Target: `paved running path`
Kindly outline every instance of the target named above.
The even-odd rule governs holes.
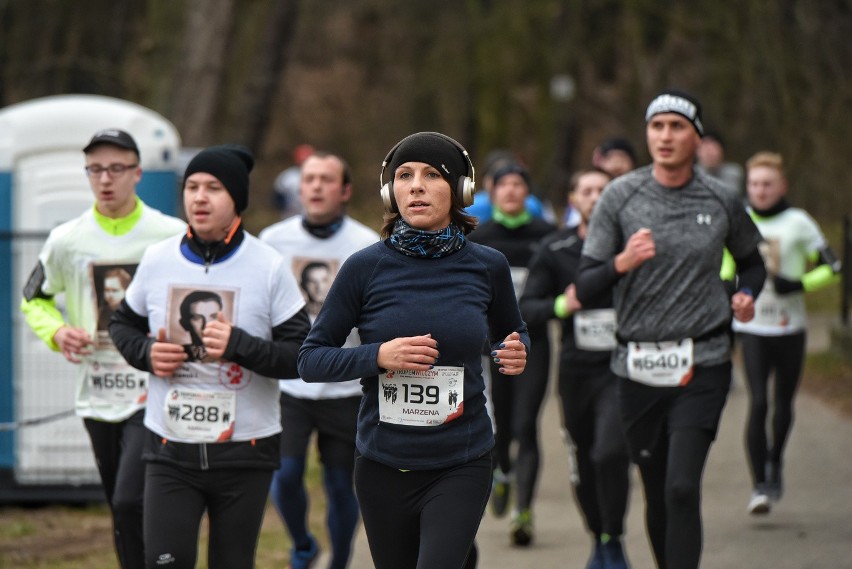
[[[711,452],[704,478],[704,548],[701,569],[852,569],[852,421],[846,420],[814,399],[802,394],[797,398],[796,421],[788,446],[785,474],[785,497],[766,517],[751,517],[745,512],[751,489],[742,444],[747,401],[746,391],[741,381],[736,381],[723,416],[719,437]],[[508,536],[508,519],[496,519],[487,511],[477,539],[480,551],[479,569],[584,569],[591,547],[573,500],[567,476],[567,452],[560,435],[558,404],[552,386],[541,420],[543,462],[536,504],[536,537],[533,546],[523,549],[510,547]],[[626,546],[633,569],[655,569],[644,529],[642,492],[635,471],[632,497],[627,524]],[[351,569],[368,569],[373,567],[362,529],[358,537]],[[323,569],[328,565],[325,554],[316,567]]]

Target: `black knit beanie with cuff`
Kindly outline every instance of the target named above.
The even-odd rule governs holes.
[[[500,178],[510,174],[518,174],[523,180],[529,193],[532,193],[532,183],[530,175],[527,169],[522,165],[515,163],[509,163],[496,169],[492,175],[493,185],[496,186]]]
[[[222,183],[233,199],[236,211],[239,215],[245,210],[248,204],[249,184],[249,175],[254,165],[254,159],[250,150],[246,146],[229,144],[212,146],[201,151],[188,163],[184,176],[184,185],[189,177],[194,173],[203,172],[213,175]]]

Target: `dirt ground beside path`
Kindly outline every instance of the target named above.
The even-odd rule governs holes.
[[[0,509],[0,568],[61,567],[115,567],[115,562],[112,554],[111,525],[106,506],[76,507],[47,506],[43,507],[11,507]],[[101,560],[105,552],[110,554],[105,560]]]
[[[116,569],[117,563],[113,549],[111,524],[108,510],[104,504],[85,506],[68,506],[0,507],[0,569]],[[271,504],[267,510],[262,531],[256,565],[258,569],[281,569],[288,561],[288,545],[283,527]],[[206,567],[205,554],[207,528],[204,522],[201,529],[202,542],[199,548],[199,568]]]

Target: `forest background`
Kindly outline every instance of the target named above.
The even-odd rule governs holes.
[[[382,157],[399,138],[419,130],[439,130],[463,142],[479,167],[489,151],[509,147],[529,166],[540,194],[560,206],[570,172],[589,163],[593,147],[608,136],[625,136],[637,147],[642,165],[648,161],[644,138],[644,108],[657,91],[673,85],[695,93],[703,103],[705,124],[724,135],[728,159],[742,163],[756,151],[769,149],[783,153],[788,165],[792,200],[826,223],[837,222],[852,204],[846,185],[852,176],[852,0],[693,0],[43,0],[0,0],[0,106],[54,94],[77,93],[100,94],[129,100],[157,110],[176,125],[186,147],[238,141],[251,147],[257,158],[247,224],[253,232],[276,220],[271,187],[277,173],[291,164],[292,147],[302,142],[343,155],[352,165],[356,194],[353,208],[367,224],[379,225],[378,174]]]
[[[302,142],[343,155],[353,167],[356,217],[376,228],[382,219],[377,182],[381,160],[395,141],[418,130],[440,130],[464,143],[480,170],[488,151],[512,148],[530,168],[540,194],[560,206],[571,171],[588,165],[594,147],[605,137],[624,136],[636,146],[642,165],[648,161],[644,138],[644,110],[653,95],[670,85],[694,92],[703,102],[705,123],[725,137],[728,159],[740,163],[761,149],[781,152],[787,161],[792,202],[812,212],[830,232],[852,209],[852,68],[852,0],[97,0],[0,0],[0,107],[39,97],[72,93],[97,94],[126,99],[156,110],[175,124],[188,148],[235,141],[248,145],[258,158],[246,223],[253,233],[278,219],[271,194],[274,177],[291,163],[291,150]],[[106,511],[6,510],[0,520],[0,567],[114,567]],[[849,416],[852,412],[852,364],[824,357],[809,360],[805,387]],[[272,518],[261,540],[259,566],[282,566],[287,559],[282,527]],[[822,305],[837,307],[836,295]]]

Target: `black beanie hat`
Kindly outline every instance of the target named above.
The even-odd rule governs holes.
[[[601,155],[605,156],[612,151],[622,151],[630,157],[631,161],[636,162],[636,156],[635,151],[631,143],[626,138],[611,138],[605,140],[600,144],[599,148]]]
[[[691,122],[700,137],[704,135],[704,127],[702,121],[702,111],[700,102],[692,95],[683,91],[674,89],[670,89],[662,92],[652,100],[647,109],[646,114],[646,124],[655,114],[666,113],[674,113],[679,114]]]
[[[517,174],[521,176],[527,188],[528,192],[532,193],[532,185],[529,173],[525,167],[516,163],[508,163],[496,169],[492,175],[493,185],[496,186],[500,178],[506,175],[513,174]]]
[[[400,142],[389,158],[388,167],[392,181],[396,170],[401,164],[408,162],[421,162],[431,165],[439,171],[442,177],[448,181],[453,192],[457,191],[460,179],[468,174],[468,166],[461,149],[442,134],[431,132],[420,132],[407,137]]]
[[[225,187],[235,203],[235,209],[238,214],[244,211],[248,204],[249,176],[254,164],[254,159],[250,150],[246,146],[229,144],[209,147],[197,154],[188,164],[184,176],[184,184],[191,175],[198,172],[208,173],[216,177]]]

